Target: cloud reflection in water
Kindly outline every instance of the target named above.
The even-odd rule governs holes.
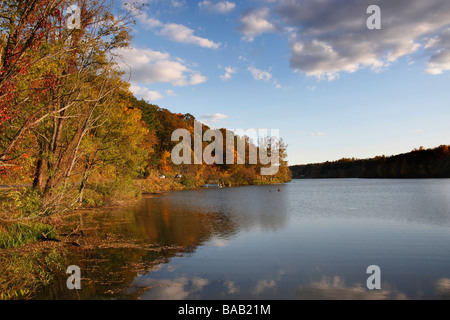
[[[344,277],[338,276],[328,277],[330,276],[323,276],[321,280],[317,282],[311,282],[311,284],[307,286],[302,286],[298,288],[295,294],[295,299],[320,300],[403,300],[407,298],[406,295],[392,288],[387,284],[383,282],[382,290],[369,290],[360,284],[355,284],[352,286],[346,286]]]

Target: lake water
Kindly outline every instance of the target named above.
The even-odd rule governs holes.
[[[108,211],[86,223],[88,228],[100,223],[101,227],[90,230],[100,236],[134,240],[128,245],[115,247],[95,246],[89,251],[75,252],[68,263],[79,265],[82,271],[82,289],[76,295],[82,299],[114,298],[128,299],[450,299],[450,180],[389,180],[329,179],[324,180],[297,180],[285,185],[256,186],[174,192],[143,200],[136,206]],[[58,282],[40,298],[74,298],[74,293],[65,288],[65,278]],[[369,276],[366,272],[369,265],[378,265],[381,271],[381,290],[370,290],[365,286]]]

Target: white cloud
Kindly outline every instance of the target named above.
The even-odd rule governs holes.
[[[169,9],[174,8],[176,9],[184,7],[186,5],[186,1],[184,0],[169,0],[171,1],[163,0],[121,0],[125,8],[130,8],[139,9],[145,6],[158,4],[159,5],[164,6],[168,9],[165,10],[171,10]]]
[[[157,33],[173,41],[181,43],[198,45],[198,46],[206,48],[217,49],[219,48],[221,44],[213,41],[206,38],[200,37],[194,34],[194,30],[180,24],[170,23],[164,23],[157,19],[148,16],[147,12],[141,12],[137,16],[137,20],[142,24],[144,28],[149,29],[158,29]]]
[[[150,17],[145,12],[141,12],[138,16],[137,14],[137,20],[142,24],[148,29],[151,29],[164,26],[163,25],[163,23],[157,19]]]
[[[159,92],[155,91],[150,91],[149,89],[135,85],[131,85],[130,88],[131,91],[136,97],[141,98],[150,102],[158,100],[165,98]]]
[[[198,3],[199,8],[207,10],[212,12],[225,14],[230,12],[234,10],[236,6],[236,4],[232,2],[226,1],[221,1],[217,3],[213,3],[213,2],[208,0],[204,0],[204,1]]]
[[[248,70],[252,75],[255,80],[260,80],[267,81],[271,79],[272,78],[272,74],[267,71],[265,71],[258,69],[254,67],[249,67]]]
[[[178,95],[172,90],[166,90],[165,92],[167,96],[171,96],[175,97]]]
[[[270,10],[267,8],[261,8],[256,10],[249,10],[242,14],[239,20],[241,24],[239,30],[244,34],[243,39],[244,40],[251,42],[253,41],[255,37],[261,34],[270,32],[274,32],[278,29],[275,23],[269,21],[270,14]]]
[[[191,76],[190,80],[190,84],[192,85],[195,85],[203,83],[207,81],[207,77],[204,76],[200,73],[195,73]]]
[[[279,81],[275,79],[274,81],[273,79],[273,85],[274,85],[276,89],[281,89],[282,87],[282,85],[277,82]]]
[[[327,134],[322,132],[316,132],[318,133],[312,133],[308,135],[310,136],[324,136]]]
[[[217,114],[211,114],[203,115],[199,118],[210,121],[211,122],[215,122],[226,119],[229,117],[225,115],[220,113],[215,113]]]
[[[426,65],[426,71],[431,74],[439,74],[450,69],[450,34],[448,30],[450,25],[450,2],[439,0],[400,0],[396,1],[388,0],[381,0],[377,2],[382,11],[382,30],[369,30],[366,26],[366,22],[369,16],[366,12],[368,4],[359,0],[350,0],[343,2],[338,0],[305,1],[287,0],[281,0],[275,5],[275,10],[287,26],[283,30],[289,30],[289,43],[291,55],[290,64],[292,69],[320,79],[332,80],[338,78],[341,72],[353,72],[367,67],[377,72],[388,67],[402,57],[410,57],[415,53],[424,53],[427,58]],[[416,59],[425,56],[417,54]]]
[[[183,25],[173,23],[169,23],[164,25],[160,32],[161,35],[165,36],[170,39],[177,42],[189,44],[194,44],[205,48],[209,48],[216,49],[220,47],[220,44],[208,39],[200,37],[195,35],[193,30]]]
[[[219,77],[224,81],[226,81],[232,79],[232,75],[236,73],[238,69],[230,67],[226,67],[225,70],[225,74],[224,74]]]
[[[444,31],[436,36],[427,41],[425,48],[433,53],[428,60],[426,64],[426,71],[431,74],[436,75],[441,74],[445,71],[450,70],[450,27]]]
[[[177,0],[171,0],[172,6],[175,8],[180,8],[184,6],[186,4],[184,0],[183,1]]]
[[[196,85],[207,81],[207,78],[197,71],[193,70],[184,63],[181,59],[173,58],[167,53],[145,49],[128,48],[115,51],[122,57],[118,62],[120,68],[126,72],[130,71],[130,82],[144,84],[169,83],[175,86],[179,86]]]

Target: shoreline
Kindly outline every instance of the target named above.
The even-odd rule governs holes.
[[[133,199],[117,200],[102,206],[74,208],[65,212],[56,213],[39,221],[48,223],[56,231],[56,236],[47,238],[43,237],[21,245],[4,248],[0,252],[0,273],[4,274],[11,278],[14,285],[8,284],[5,279],[0,279],[0,300],[21,299],[33,299],[49,286],[51,282],[64,276],[68,257],[81,255],[91,250],[116,249],[145,249],[158,250],[159,243],[149,243],[145,245],[135,242],[133,238],[123,238],[113,233],[97,234],[102,219],[97,221],[96,217],[107,215],[111,210],[135,206],[143,199],[151,199],[177,191],[198,191],[208,189],[200,187],[183,188],[150,192],[141,192],[139,196]],[[224,188],[224,189],[250,186],[273,185],[285,184],[287,183],[273,182],[275,183],[239,185]],[[8,276],[12,270],[21,270],[16,272]],[[118,221],[113,223],[118,225],[124,221]],[[170,251],[178,248],[165,248]],[[17,288],[21,288],[18,292]]]

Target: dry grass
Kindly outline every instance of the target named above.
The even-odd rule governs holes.
[[[187,188],[178,180],[176,180],[172,177],[167,175],[166,179],[161,179],[156,175],[151,175],[145,179],[136,180],[135,183],[137,188],[144,194],[160,193],[165,192],[179,190],[183,190]]]

